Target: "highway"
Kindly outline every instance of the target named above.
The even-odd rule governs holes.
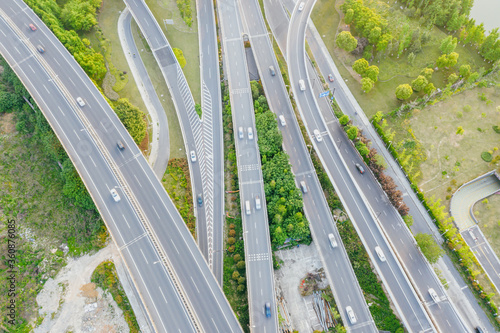
[[[207,216],[213,216],[213,220],[207,218],[206,234],[198,233],[198,244],[209,264],[218,282],[222,287],[223,271],[223,256],[225,199],[224,194],[224,155],[222,113],[222,102],[220,86],[219,60],[218,45],[213,1],[209,0],[197,0],[199,50],[200,51],[202,94],[202,113],[205,156],[207,160],[207,168],[212,168],[204,180],[207,192],[212,192],[211,196],[212,200],[205,204]]]
[[[303,195],[304,209],[316,245],[325,269],[338,308],[344,324],[348,325],[349,321],[344,310],[347,306],[351,306],[356,314],[357,324],[351,327],[351,332],[378,332],[376,327],[339,235],[332,215],[325,198],[301,132],[284,83],[279,68],[267,31],[258,2],[254,0],[250,0],[240,4],[240,10],[243,26],[249,36],[252,49],[259,70],[260,76],[268,101],[270,108],[277,116],[284,115],[286,122],[286,126],[278,125],[282,133],[284,150],[288,153],[297,184],[305,180],[309,192]],[[327,235],[333,233],[339,248],[332,248]],[[269,69],[272,64],[277,74],[271,75]]]
[[[241,22],[239,15],[237,0],[219,0],[217,4],[221,34],[222,51],[225,63],[225,77],[228,81],[236,149],[243,228],[250,323],[251,332],[278,332],[278,318],[274,285],[274,275],[267,212],[260,159],[260,155],[257,144],[258,137],[256,131],[253,104],[242,34]],[[268,319],[265,313],[265,303],[270,304],[270,314]],[[260,196],[261,208],[257,210],[256,203],[256,196]],[[248,135],[248,127],[253,131],[253,138]],[[241,126],[243,131],[241,139],[238,132]]]
[[[41,108],[69,154],[93,198],[124,258],[135,285],[157,331],[207,331],[241,332],[241,327],[191,235],[167,194],[130,136],[96,87],[57,39],[25,4],[18,0],[9,0],[0,2],[2,13],[0,40],[1,51]],[[113,202],[110,193],[110,188],[116,188],[121,198],[121,202]],[[121,140],[127,147],[122,151],[116,147],[117,140]],[[46,51],[40,55],[35,48],[38,44],[43,45]],[[34,23],[39,29],[30,33],[28,23]],[[76,97],[81,97],[85,103],[84,107],[77,106]]]
[[[355,171],[354,163],[363,163],[336,120],[329,110],[328,102],[324,99],[318,99],[317,104],[315,98],[322,89],[311,65],[307,62],[308,70],[306,74],[304,66],[298,67],[300,63],[306,64],[304,51],[289,53],[300,43],[304,48],[307,14],[311,7],[309,1],[301,15],[294,11],[289,27],[287,46],[289,55],[296,54],[304,56],[298,63],[294,63],[294,59],[290,59],[289,64],[291,82],[297,82],[299,78],[305,78],[310,83],[304,94],[305,100],[301,101],[302,97],[296,96],[308,123],[314,122],[311,129],[321,127],[321,133],[328,126],[327,137],[324,145],[327,151],[328,156],[320,152],[321,159],[326,159],[337,151],[348,164],[353,172],[355,183],[349,189],[357,189],[360,197],[354,201],[358,204],[366,203],[370,209],[372,222],[364,227],[359,219],[350,214],[366,247],[371,248],[368,237],[373,235],[373,230],[368,234],[369,225],[376,226],[381,236],[385,236],[385,246],[390,247],[392,252],[397,256],[400,271],[393,270],[392,274],[397,273],[397,281],[402,284],[406,281],[408,286],[397,292],[391,292],[392,284],[385,283],[394,302],[400,302],[404,294],[411,303],[418,304],[422,300],[425,307],[425,315],[429,325],[434,326],[440,331],[467,331],[453,304],[447,299],[443,288],[431,267],[417,248],[413,237],[396,211],[392,206],[371,173],[362,175]],[[335,185],[338,170],[333,168],[333,164],[323,160],[323,165],[327,166],[329,177]],[[419,329],[429,329],[420,318],[409,325],[407,318],[406,328]],[[415,315],[416,307],[412,305],[412,309],[401,309],[402,316],[409,318]],[[428,292],[431,287],[438,293],[440,301],[437,305],[432,300]],[[307,109],[316,110],[310,119],[306,113]],[[347,191],[336,188],[342,197],[346,195]],[[296,36],[300,36],[300,41],[293,42]],[[297,85],[292,84],[293,90],[298,91]],[[300,23],[293,21],[301,16]],[[311,87],[315,87],[314,93],[310,92]],[[381,273],[382,279],[387,275]],[[432,318],[432,323],[429,319],[428,313]],[[328,113],[331,118],[325,118]],[[382,247],[379,240],[377,244]],[[351,204],[348,199],[347,205]]]

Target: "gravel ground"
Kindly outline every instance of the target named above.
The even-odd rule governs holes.
[[[322,264],[315,245],[312,242],[310,246],[301,245],[290,250],[286,250],[275,252],[276,256],[283,261],[279,270],[275,271],[275,275],[276,283],[282,295],[291,319],[291,327],[301,333],[312,332],[315,330],[321,330],[317,317],[312,306],[312,296],[302,297],[299,288],[302,279],[309,273],[315,273],[322,269]],[[321,287],[327,287],[324,279]]]
[[[100,263],[106,260],[111,260],[119,255],[113,242],[107,247],[92,255],[87,255],[74,259],[68,259],[68,263],[54,279],[50,279],[45,283],[44,288],[37,297],[37,302],[40,307],[39,314],[44,317],[43,322],[34,329],[34,333],[57,332],[129,332],[129,328],[123,317],[122,312],[109,294],[105,293],[90,282],[91,274]]]

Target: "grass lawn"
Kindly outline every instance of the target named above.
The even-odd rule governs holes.
[[[495,194],[487,198],[487,202],[483,201],[476,203],[473,210],[477,220],[479,221],[479,225],[483,233],[486,237],[497,255],[500,255],[500,215],[498,207],[500,207],[500,194]]]
[[[362,92],[360,83],[361,77],[351,69],[352,64],[359,58],[338,48],[335,43],[336,34],[346,27],[339,17],[341,1],[332,0],[318,0],[312,13],[312,19],[328,50],[347,85],[368,117],[372,116],[378,111],[388,112],[401,105],[395,96],[395,90],[398,85],[410,82],[417,77],[421,70],[428,65],[435,66],[435,61],[440,54],[439,46],[441,41],[448,35],[436,27],[431,30],[430,39],[423,47],[421,52],[416,54],[415,64],[410,65],[407,60],[407,51],[398,59],[396,55],[390,57],[383,54],[377,55],[370,64],[378,66],[380,70],[379,80],[368,94]],[[480,67],[490,68],[477,53],[475,48],[458,45],[455,51],[460,55],[456,68],[463,64],[471,64],[472,70],[476,70]],[[388,20],[395,31],[399,31],[403,24],[408,23],[413,30],[419,27],[418,20],[407,18],[401,10],[396,9],[390,13]],[[444,80],[451,72],[441,71],[435,72],[431,81],[438,89],[445,86]],[[394,5],[394,1],[390,0],[390,6]]]

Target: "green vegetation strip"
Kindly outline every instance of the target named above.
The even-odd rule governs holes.
[[[249,323],[248,297],[246,292],[245,265],[245,261],[242,220],[241,216],[238,178],[237,163],[233,131],[231,108],[229,96],[229,91],[225,85],[221,83],[221,94],[223,97],[223,116],[225,168],[226,197],[225,199],[227,212],[226,215],[226,229],[227,233],[226,246],[226,252],[224,257],[223,280],[223,290],[232,308],[245,332],[250,332]]]
[[[282,146],[283,141],[281,133],[279,132],[275,114],[270,110],[261,84],[253,80],[251,83],[255,114],[258,143],[261,156],[263,177],[268,213],[271,242],[274,248],[284,245],[288,239],[287,245],[294,245],[298,243],[310,244],[311,240],[309,226],[303,212],[303,204],[301,192],[295,185],[295,178],[292,172],[288,154],[283,151]]]
[[[162,184],[170,196],[180,214],[184,220],[193,237],[195,237],[196,229],[196,220],[194,215],[193,202],[193,198],[189,170],[189,166],[186,158],[174,158],[169,160],[167,169],[162,179]]]
[[[121,284],[119,281],[115,265],[110,261],[105,261],[98,265],[91,276],[91,281],[104,290],[109,292],[119,307],[123,312],[124,317],[132,333],[140,332],[140,328],[138,324],[134,313],[129,301]]]

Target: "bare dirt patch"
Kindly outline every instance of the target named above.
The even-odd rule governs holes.
[[[111,296],[100,288],[96,288],[95,284],[90,282],[91,274],[100,263],[106,260],[110,260],[119,255],[116,246],[112,243],[93,255],[85,255],[77,259],[69,258],[68,263],[54,279],[49,279],[45,284],[43,289],[36,298],[40,307],[39,314],[43,319],[42,323],[34,329],[34,333],[51,332],[130,332],[121,310]]]
[[[14,114],[12,113],[2,113],[4,114],[0,114],[0,133],[3,134],[7,134],[14,133],[15,131],[15,127]]]

